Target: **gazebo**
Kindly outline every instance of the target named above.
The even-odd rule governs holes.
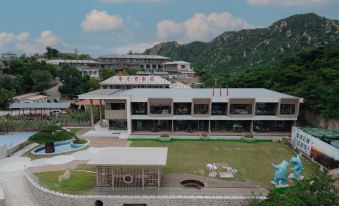
[[[161,179],[160,168],[166,165],[167,155],[167,148],[137,147],[105,147],[100,150],[93,158],[91,158],[87,164],[96,166],[96,183],[97,187],[111,187],[112,189],[135,188],[143,189],[148,188],[159,188]]]

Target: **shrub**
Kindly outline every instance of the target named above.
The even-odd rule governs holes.
[[[87,142],[87,140],[83,139],[77,139],[73,141],[73,144],[86,144]]]

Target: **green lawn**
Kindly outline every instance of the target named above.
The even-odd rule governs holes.
[[[233,180],[240,181],[252,181],[257,183],[266,188],[272,188],[270,181],[273,179],[274,173],[271,163],[279,164],[283,160],[288,160],[295,154],[284,143],[274,143],[270,141],[262,141],[248,142],[240,140],[207,140],[178,140],[167,142],[161,142],[157,140],[133,140],[131,146],[142,147],[169,147],[168,154],[167,165],[163,170],[164,173],[186,173],[207,176],[209,172],[205,169],[206,163],[228,163],[230,164],[239,171]],[[304,174],[307,178],[315,167],[315,166],[303,161],[305,167]]]
[[[39,178],[41,184],[52,190],[71,194],[85,194],[92,190],[95,185],[95,175],[94,173],[90,173],[71,170],[71,175],[70,179],[62,181],[63,182],[58,182],[58,177],[62,175],[63,175],[64,171],[57,171],[38,173],[34,174]]]

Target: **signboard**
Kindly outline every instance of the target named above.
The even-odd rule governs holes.
[[[339,149],[334,146],[327,143],[305,132],[301,129],[293,126],[292,131],[292,144],[295,148],[324,166],[330,169],[338,168],[339,166]]]

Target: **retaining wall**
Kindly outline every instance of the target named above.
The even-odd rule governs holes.
[[[244,206],[248,205],[245,197],[209,196],[165,196],[143,195],[106,195],[108,196],[100,195],[72,195],[60,193],[53,191],[51,191],[39,185],[26,174],[26,178],[33,194],[35,198],[41,206],[59,206],[63,205],[72,206],[95,206],[95,202],[98,200],[102,201],[104,206],[123,206],[126,204],[144,204],[148,206],[216,206]]]

